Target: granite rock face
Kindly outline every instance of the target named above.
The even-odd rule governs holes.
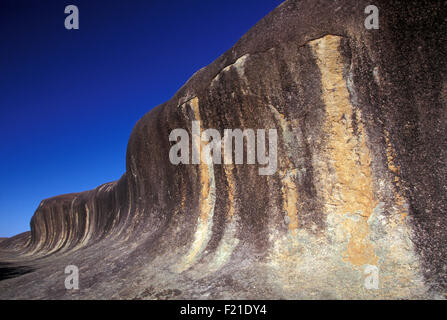
[[[136,125],[128,143],[126,172],[119,181],[105,184],[91,191],[43,200],[31,220],[31,232],[0,241],[0,261],[33,271],[0,281],[0,298],[65,299],[177,299],[181,298],[220,299],[430,299],[447,298],[447,41],[446,4],[442,2],[374,1],[380,12],[380,29],[368,31],[364,26],[366,1],[288,0],[257,24],[228,51],[209,66],[200,70],[167,102],[150,111]],[[192,121],[200,121],[202,129],[215,128],[222,134],[225,129],[277,129],[277,171],[271,175],[259,175],[259,165],[239,164],[172,164],[169,158],[171,130],[183,128],[192,133]],[[80,289],[71,291],[64,288],[65,268],[68,264],[79,267]],[[364,284],[375,271],[378,280],[376,289]]]

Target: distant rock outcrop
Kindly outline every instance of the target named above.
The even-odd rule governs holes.
[[[380,29],[368,30],[364,27],[365,9],[371,1],[289,0],[270,13],[215,62],[199,71],[167,102],[150,111],[136,125],[128,143],[126,172],[119,181],[103,185],[92,191],[61,196],[42,201],[31,221],[31,232],[0,242],[0,261],[31,268],[32,272],[0,282],[0,299],[23,298],[84,298],[161,299],[170,298],[337,299],[446,298],[447,287],[447,33],[444,2],[374,1],[380,12]],[[171,130],[184,127],[191,135],[191,121],[200,121],[203,128],[216,128],[222,135],[224,128],[276,129],[278,134],[278,161],[276,174],[268,176],[258,175],[258,165],[172,165],[169,158]],[[78,266],[80,274],[80,290],[70,291],[64,287],[66,265]],[[377,290],[365,284],[371,275],[378,275]]]

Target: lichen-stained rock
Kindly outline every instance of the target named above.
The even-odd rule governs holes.
[[[128,144],[126,172],[120,180],[83,193],[60,196],[42,201],[31,221],[31,232],[0,241],[0,262],[25,268],[28,273],[0,281],[0,298],[48,298],[71,299],[101,298],[140,299],[216,298],[291,299],[445,299],[447,291],[447,33],[445,4],[438,2],[376,1],[380,16],[380,29],[368,31],[364,26],[366,1],[288,0],[257,24],[231,49],[206,68],[200,70],[167,102],[150,111],[135,126]],[[258,164],[171,164],[169,154],[172,143],[168,138],[172,130],[182,128],[189,132],[197,151],[205,147],[195,139],[191,121],[200,121],[202,129],[214,128],[222,134],[225,129],[277,129],[277,171],[271,175],[258,175]],[[80,275],[80,290],[71,291],[64,288],[66,265],[77,265]]]

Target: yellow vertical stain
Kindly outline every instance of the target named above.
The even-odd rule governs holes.
[[[201,161],[199,166],[200,168],[200,180],[201,184],[200,199],[200,207],[201,205],[200,213],[200,217],[202,221],[206,220],[210,211],[210,208],[208,200],[210,192],[210,177],[209,166]],[[194,115],[196,121],[200,121],[199,101],[197,97],[194,97],[190,102]],[[193,139],[193,143],[197,143],[197,149],[202,153],[203,148],[206,143],[201,141],[200,137],[197,139]]]
[[[224,170],[226,175],[228,186],[228,195],[229,205],[227,219],[229,221],[231,221],[235,213],[235,198],[236,188],[234,179],[232,171],[234,167],[234,165],[224,165]]]
[[[214,213],[215,197],[215,192],[214,169],[212,163],[209,165],[201,161],[199,165],[199,171],[201,188],[199,198],[199,214],[198,225],[194,236],[194,240],[190,248],[179,264],[173,270],[177,272],[182,272],[190,268],[197,259],[203,252],[211,237],[212,221]],[[199,99],[195,96],[190,102],[194,115],[196,121],[200,121]],[[193,143],[197,143],[197,148],[202,152],[203,145],[201,141],[200,137],[193,137]]]
[[[389,137],[389,132],[385,129],[384,135],[385,137],[386,148],[387,166],[390,171],[394,176],[394,182],[395,188],[394,193],[395,203],[398,208],[400,212],[401,217],[400,222],[404,224],[404,220],[408,214],[407,210],[404,206],[406,201],[401,195],[398,190],[401,186],[401,182],[399,177],[400,171],[400,167],[396,165],[394,161],[396,154]]]
[[[375,265],[378,259],[374,251],[374,247],[367,237],[369,233],[367,220],[372,213],[377,201],[374,199],[370,152],[366,144],[366,134],[362,124],[359,120],[356,134],[351,124],[354,116],[361,120],[360,110],[354,113],[350,100],[346,82],[343,77],[344,62],[339,50],[340,42],[340,37],[329,35],[309,43],[315,55],[321,74],[322,90],[322,96],[326,109],[325,129],[328,138],[327,147],[328,156],[335,170],[335,182],[328,184],[325,191],[326,202],[329,208],[339,214],[347,217],[343,226],[345,230],[349,235],[349,240],[346,250],[343,254],[343,260],[357,266],[368,264]],[[327,172],[327,180],[331,180],[331,173]],[[355,219],[350,218],[349,215],[354,215]]]
[[[282,185],[283,183],[282,190],[283,202],[284,208],[287,213],[288,217],[288,228],[291,233],[294,234],[298,228],[297,204],[298,200],[298,195],[296,185],[290,174],[289,174],[284,178],[282,180]]]
[[[199,101],[197,97],[195,97],[191,99],[190,104],[194,113],[194,116],[196,121],[200,121]]]

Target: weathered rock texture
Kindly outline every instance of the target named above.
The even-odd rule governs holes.
[[[31,233],[0,242],[2,262],[32,268],[32,272],[0,282],[0,298],[113,298],[136,299],[197,298],[373,299],[378,298],[445,298],[447,293],[447,54],[446,4],[442,2],[374,1],[380,12],[380,30],[365,30],[365,9],[370,1],[290,1],[285,2],[251,29],[235,46],[207,67],[200,70],[167,102],[150,111],[135,126],[128,144],[126,172],[120,180],[83,193],[66,195],[42,201],[31,222]],[[173,129],[184,128],[190,131],[192,120],[200,120],[203,128],[216,128],[222,133],[225,128],[278,129],[278,171],[272,176],[259,176],[257,165],[172,165],[169,160],[169,134]],[[80,290],[72,292],[64,289],[66,265],[77,265],[80,271]],[[365,289],[365,269],[369,264],[379,269],[379,290]]]

